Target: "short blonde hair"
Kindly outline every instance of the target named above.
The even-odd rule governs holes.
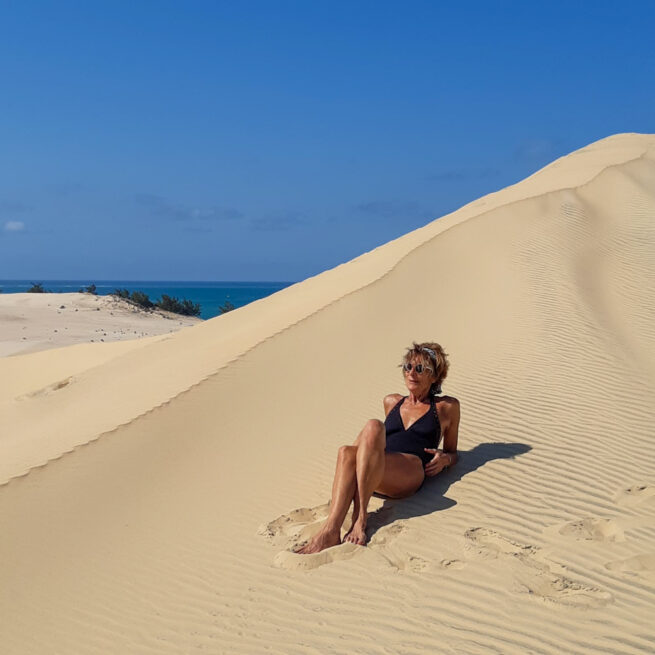
[[[410,362],[415,359],[434,370],[437,379],[431,386],[430,393],[434,395],[441,393],[441,383],[447,376],[449,365],[448,356],[440,344],[433,342],[423,342],[421,343],[413,342],[412,346],[407,349],[400,366]]]

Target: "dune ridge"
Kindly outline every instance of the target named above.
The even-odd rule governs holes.
[[[88,370],[86,398],[73,383],[37,400],[39,411],[53,410],[55,446],[62,451],[58,430],[74,427],[74,414],[59,406],[83,398],[102,416],[85,420],[75,439],[89,444],[0,487],[0,621],[8,652],[77,651],[82,643],[86,652],[186,652],[200,648],[222,653],[424,653],[544,653],[651,652],[655,636],[649,620],[655,598],[655,496],[652,392],[655,388],[653,255],[655,242],[655,134],[611,136],[554,162],[523,182],[491,195],[350,263],[258,302],[258,307],[185,330]],[[381,397],[404,388],[396,364],[411,339],[437,338],[450,354],[452,368],[443,388],[462,402],[461,460],[453,470],[428,482],[418,495],[400,502],[374,498],[369,547],[338,546],[314,557],[292,554],[293,545],[315,531],[325,515],[337,446],[351,442],[367,418],[382,415]],[[95,398],[138,369],[156,388],[110,418],[114,405]],[[27,414],[17,423],[43,461],[49,458],[34,432],[48,423]],[[158,353],[175,379],[180,362],[190,361],[178,380],[157,379],[145,353]],[[129,418],[108,437],[88,443],[101,425]],[[267,314],[269,306],[279,311],[258,327],[247,321]]]
[[[643,135],[625,134],[606,138],[559,159],[517,184],[487,195],[429,224],[353,260],[231,313],[195,326],[195,333],[185,329],[174,335],[140,340],[140,351],[135,353],[135,341],[128,341],[113,349],[105,368],[99,368],[97,358],[88,357],[86,350],[66,349],[66,360],[75,374],[69,373],[66,365],[54,368],[45,353],[31,353],[31,369],[56,371],[55,378],[45,384],[40,378],[32,393],[43,405],[19,403],[12,388],[0,387],[0,434],[12,435],[0,440],[0,484],[18,476],[120,427],[198,384],[254,347],[351,293],[365,288],[383,277],[414,250],[446,231],[472,218],[482,218],[497,209],[566,189],[572,191],[592,181],[606,169],[643,158],[653,146]],[[0,359],[0,370],[6,380],[19,380],[24,387],[35,386],[21,371],[19,362]],[[67,378],[72,382],[55,400],[38,392]],[[119,397],[122,402],[111,415],[102,411],[103,397]],[[119,372],[126,366],[121,354],[130,355],[131,378],[126,380]],[[574,156],[586,158],[585,167],[574,168]],[[175,365],[177,375],[162,378],[170,365]],[[578,182],[577,186],[562,187],[562,177]],[[45,418],[47,425],[34,423],[34,416]],[[619,159],[620,163],[608,163],[608,155]],[[159,348],[159,341],[174,341]],[[95,365],[85,371],[85,361]],[[274,303],[277,315],[268,309]],[[24,400],[30,393],[24,392],[20,397]],[[603,150],[600,144],[614,146]],[[130,395],[125,385],[133,386]],[[539,182],[539,190],[532,188]]]

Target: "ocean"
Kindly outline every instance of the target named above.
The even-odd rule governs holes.
[[[0,280],[0,290],[4,293],[24,293],[35,283],[40,283],[47,291],[68,293],[78,291],[83,287],[95,284],[97,295],[108,295],[116,289],[127,289],[131,292],[138,291],[148,294],[151,301],[156,302],[164,293],[181,301],[186,299],[201,306],[200,318],[207,319],[220,315],[219,308],[228,301],[237,308],[272,294],[295,283],[291,282],[177,281],[142,281],[120,280]]]

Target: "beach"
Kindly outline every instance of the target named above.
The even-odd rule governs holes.
[[[182,328],[200,323],[200,319],[157,309],[145,310],[125,300],[112,295],[99,296],[87,293],[2,293],[0,297],[0,357],[33,352],[84,343],[107,343],[167,334]]]
[[[6,653],[349,653],[649,653],[655,642],[655,440],[655,135],[630,133],[609,136],[561,157],[520,182],[487,195],[352,260],[236,310],[206,321],[168,316],[136,318],[83,293],[53,304],[46,294],[0,294],[2,337],[0,365],[0,629]],[[368,546],[343,544],[314,555],[296,555],[292,549],[315,533],[326,516],[338,447],[352,443],[368,418],[384,418],[382,397],[405,389],[398,364],[411,341],[439,341],[452,364],[442,391],[460,400],[459,462],[407,500],[371,499]],[[33,318],[28,327],[20,322],[20,311],[35,303]]]

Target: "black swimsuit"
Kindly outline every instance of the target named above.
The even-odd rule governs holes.
[[[424,448],[437,448],[441,438],[441,428],[433,396],[430,400],[430,409],[407,429],[405,429],[400,412],[400,406],[408,396],[405,396],[394,406],[385,419],[386,437],[385,452],[397,452],[413,454],[421,458],[424,467],[435,455],[424,451]]]

